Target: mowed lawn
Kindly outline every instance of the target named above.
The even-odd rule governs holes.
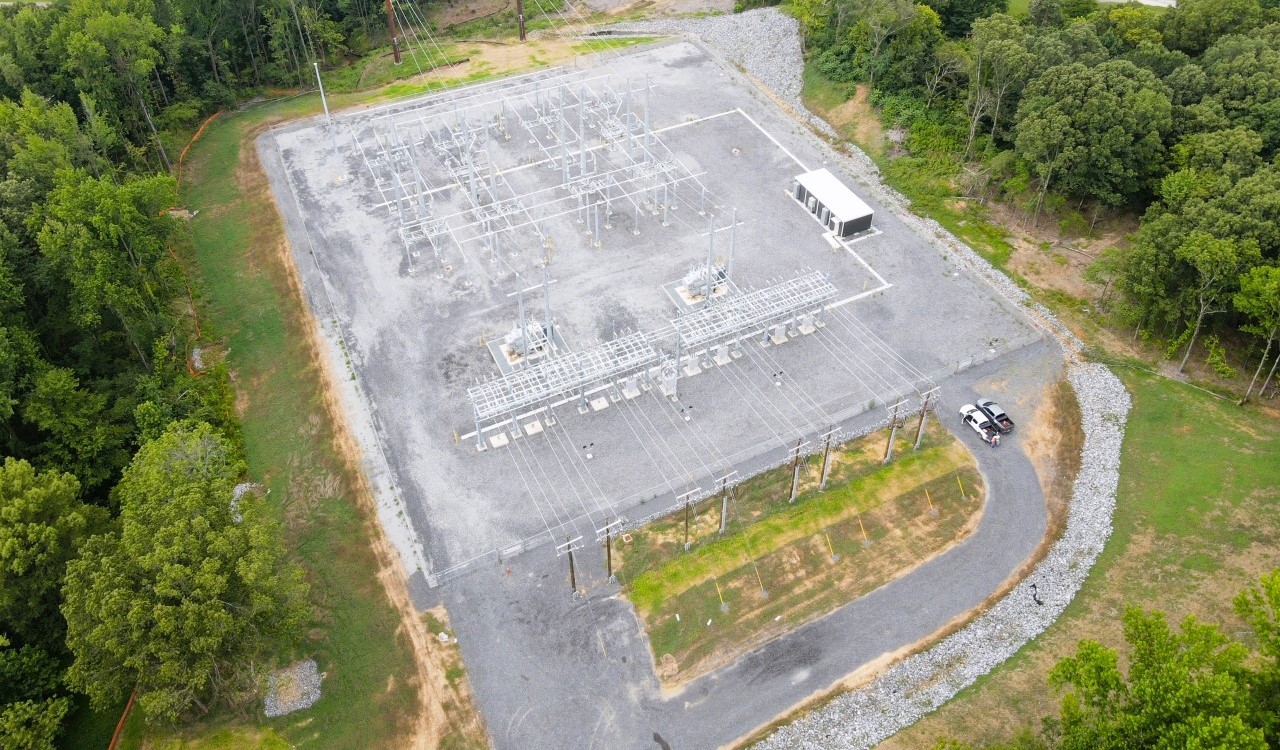
[[[1246,628],[1232,613],[1231,598],[1259,575],[1280,565],[1280,413],[1254,406],[1242,408],[1179,383],[1124,367],[1115,367],[1135,399],[1124,444],[1114,533],[1083,589],[1059,621],[1007,663],[925,719],[880,745],[887,750],[912,750],[931,747],[942,736],[975,743],[1007,739],[1021,728],[1039,729],[1041,717],[1058,713],[1057,696],[1046,684],[1047,673],[1057,660],[1072,653],[1080,640],[1090,638],[1112,647],[1123,647],[1118,619],[1126,604],[1164,610],[1177,622],[1188,614],[1222,626],[1227,633],[1239,634]]]

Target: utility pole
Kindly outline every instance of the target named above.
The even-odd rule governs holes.
[[[905,402],[901,400],[893,406],[891,421],[891,429],[885,454],[882,463],[887,464],[892,460],[893,452],[893,445],[898,427],[898,421],[897,419],[899,410]]]
[[[793,476],[791,486],[789,503],[794,504],[797,498],[798,488],[801,452],[802,446],[806,445],[802,438],[798,438],[796,446],[793,449],[792,462]]]
[[[397,26],[392,4],[392,0],[384,0],[385,10],[387,16],[393,54],[394,63],[398,65],[402,63],[399,47]]]
[[[938,388],[935,386],[924,394],[924,400],[921,409],[919,421],[913,450],[918,450],[921,443],[927,415],[932,397],[937,394]]]
[[[690,532],[690,522],[691,496],[697,492],[699,488],[692,488],[678,497],[684,502],[684,543],[683,548],[687,551],[691,545],[689,536]]]
[[[598,539],[601,534],[604,538],[606,550],[606,567],[608,579],[611,583],[615,580],[612,570],[612,564],[611,541],[613,529],[621,524],[623,520],[619,519],[607,524],[604,528],[597,530]]]
[[[313,61],[313,65],[325,115],[326,123],[331,125],[330,111],[329,110],[318,65],[318,62]]]
[[[820,491],[826,490],[830,466],[830,457],[831,443],[836,430],[834,424],[824,435],[824,448],[820,484]]]
[[[720,479],[721,509],[719,528],[719,534],[724,535],[727,525],[729,493],[731,491],[729,487],[729,482],[732,477],[738,473],[736,470],[726,470],[725,475]]]
[[[577,544],[583,538],[579,536],[568,539],[565,544],[557,546],[556,551],[558,557],[563,552],[567,555],[569,571],[569,579],[571,587],[571,595],[576,597],[577,593],[576,578],[576,573],[573,553],[577,548]]]
[[[516,13],[519,31],[519,41],[522,42],[526,41],[526,34],[524,10],[523,0],[516,0]]]

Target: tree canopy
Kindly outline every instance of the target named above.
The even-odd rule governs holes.
[[[124,473],[116,491],[121,507],[121,531],[92,537],[68,568],[63,609],[68,625],[67,643],[74,657],[68,681],[101,706],[119,700],[136,685],[140,703],[149,718],[172,721],[191,713],[201,713],[232,688],[238,688],[263,648],[296,632],[305,618],[305,588],[299,570],[287,561],[277,527],[252,495],[232,496],[241,468],[225,440],[206,423],[181,422],[142,446]]]

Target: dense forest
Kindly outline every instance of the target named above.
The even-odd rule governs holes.
[[[148,720],[172,722],[200,715],[230,696],[242,695],[257,656],[296,636],[305,613],[306,587],[263,500],[235,488],[244,481],[243,449],[227,372],[203,342],[197,303],[176,248],[183,235],[169,138],[192,128],[203,116],[266,87],[310,82],[312,61],[328,65],[375,42],[385,23],[380,4],[357,0],[59,0],[49,5],[0,6],[0,437],[5,460],[0,470],[0,748],[34,750],[55,747],[65,718],[87,695],[96,707],[115,710],[134,689]]]
[[[953,177],[958,192],[1011,205],[1035,225],[1048,215],[1075,217],[1089,227],[1101,213],[1127,211],[1141,214],[1140,228],[1127,247],[1102,253],[1087,274],[1100,288],[1097,302],[1140,336],[1163,345],[1182,371],[1194,352],[1205,351],[1208,363],[1221,375],[1232,376],[1226,348],[1254,374],[1242,394],[1245,400],[1275,385],[1280,352],[1280,126],[1280,7],[1272,0],[1182,0],[1171,9],[1080,0],[1031,0],[1024,19],[1005,14],[1003,0],[796,0],[789,7],[801,23],[811,64],[828,80],[867,83],[887,119],[908,125],[901,170],[941,169]]]

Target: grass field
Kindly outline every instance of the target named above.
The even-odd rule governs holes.
[[[1135,399],[1126,432],[1114,532],[1084,588],[1057,623],[1008,662],[929,717],[880,745],[886,750],[907,750],[931,746],[942,736],[973,742],[1006,740],[1020,728],[1038,729],[1041,717],[1057,713],[1056,697],[1046,684],[1047,672],[1057,660],[1071,653],[1079,640],[1090,637],[1112,647],[1123,647],[1118,618],[1126,604],[1167,611],[1175,622],[1189,613],[1239,635],[1244,629],[1231,610],[1231,598],[1261,573],[1280,566],[1280,516],[1275,509],[1280,497],[1280,423],[1277,413],[1239,407],[1185,385],[1125,367],[1115,367]]]
[[[830,482],[825,493],[818,490],[822,459],[817,455],[801,468],[803,478],[795,505],[788,503],[792,478],[790,466],[774,470],[742,483],[728,505],[730,519],[724,536],[719,535],[721,499],[712,498],[689,510],[689,550],[685,551],[685,513],[679,512],[631,533],[620,545],[619,579],[644,621],[661,676],[672,683],[687,680],[878,587],[966,536],[982,507],[982,484],[972,456],[961,443],[933,423],[919,452],[912,452],[913,430],[900,430],[893,464],[881,464],[886,435],[874,434],[833,452]]]

